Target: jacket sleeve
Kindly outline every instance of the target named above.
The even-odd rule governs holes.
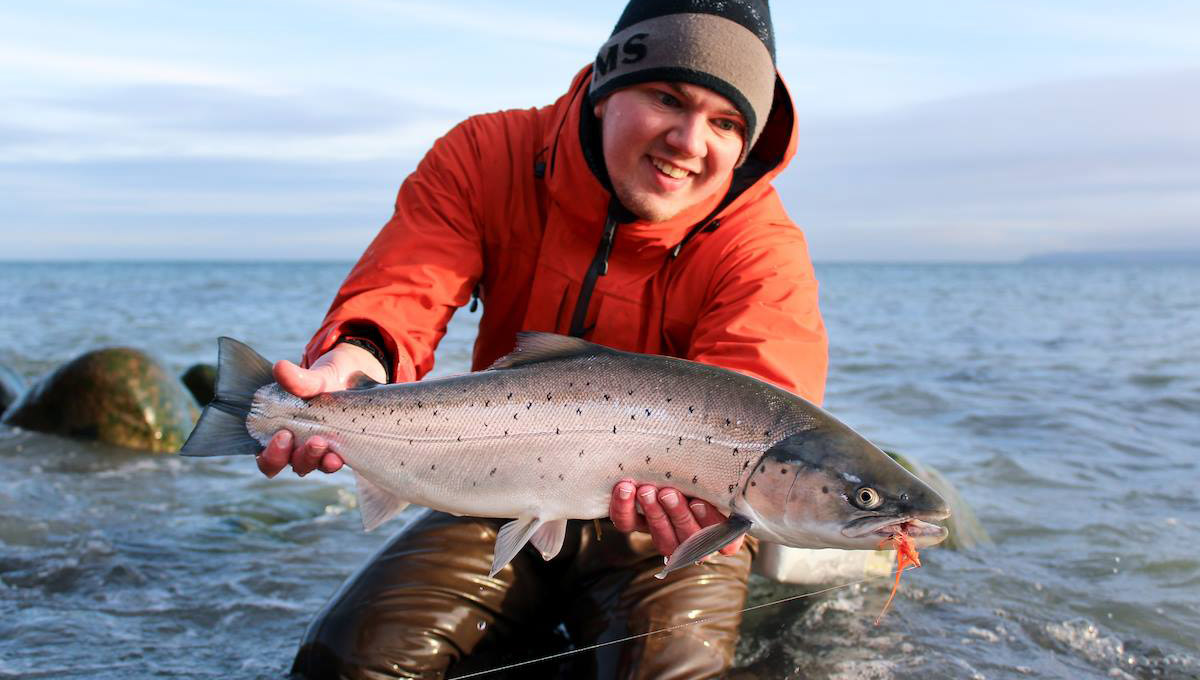
[[[687,358],[727,368],[759,378],[819,404],[823,399],[828,362],[828,342],[818,303],[818,287],[803,236],[794,225],[788,224],[753,242],[739,245],[724,256],[693,334]]]
[[[381,339],[392,362],[391,374],[396,382],[415,381],[432,369],[434,352],[454,311],[467,302],[482,272],[483,262],[480,218],[482,161],[476,121],[469,119],[438,140],[399,190],[393,216],[374,239],[341,286],[321,326],[305,350],[304,362],[308,366],[345,336],[364,334]]]

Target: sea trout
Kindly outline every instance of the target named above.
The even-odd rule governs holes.
[[[530,541],[548,561],[561,550],[567,520],[607,517],[612,486],[623,479],[677,488],[687,496],[707,500],[728,516],[728,521],[699,530],[674,551],[660,576],[698,561],[745,533],[790,547],[876,550],[880,541],[902,530],[920,548],[941,542],[948,532],[932,522],[949,517],[947,505],[938,494],[857,433],[820,408],[784,390],[736,372],[687,360],[619,351],[574,338],[544,333],[521,333],[515,350],[481,372],[413,383],[381,385],[363,377],[361,387],[300,399],[275,384],[270,363],[243,343],[221,337],[216,392],[180,453],[191,456],[257,454],[277,430],[288,429],[300,441],[319,434],[355,473],[364,528],[370,531],[412,503],[460,515],[514,518],[498,532],[491,574],[498,572]]]

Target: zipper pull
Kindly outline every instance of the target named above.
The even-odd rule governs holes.
[[[609,264],[608,262],[614,240],[617,223],[615,219],[611,216],[607,219],[602,241],[602,256],[601,269],[599,275],[603,276],[607,275]]]

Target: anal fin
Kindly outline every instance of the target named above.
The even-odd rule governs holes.
[[[675,570],[694,563],[706,556],[719,550],[751,529],[753,525],[750,520],[734,513],[723,523],[709,526],[692,535],[676,548],[661,571],[656,574],[656,578],[662,579]]]
[[[363,476],[356,471],[355,474],[357,486],[359,507],[365,531],[371,531],[406,508],[409,503]]]
[[[559,553],[564,542],[567,524],[566,518],[544,522],[532,535],[530,540],[539,551],[546,562],[552,559]]]

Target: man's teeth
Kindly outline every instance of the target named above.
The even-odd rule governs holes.
[[[657,159],[652,158],[652,162],[655,167],[665,174],[676,179],[682,179],[688,176],[690,172],[684,169],[668,164]]]

